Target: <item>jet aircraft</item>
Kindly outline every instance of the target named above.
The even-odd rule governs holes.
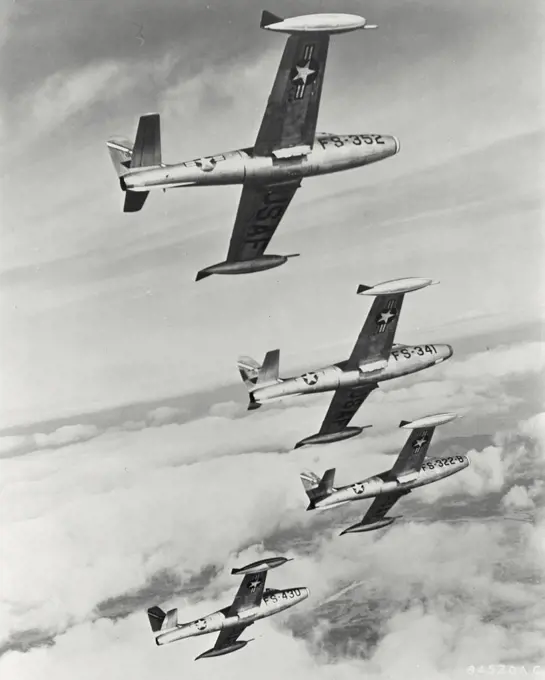
[[[321,479],[313,473],[305,472],[300,475],[310,503],[306,510],[333,508],[351,502],[374,497],[375,499],[360,522],[345,529],[341,534],[370,531],[390,525],[398,518],[386,516],[395,503],[414,489],[437,481],[461,471],[469,465],[469,458],[465,455],[425,459],[435,428],[456,418],[457,414],[446,413],[424,417],[412,422],[401,421],[400,427],[412,430],[392,469],[348,486],[334,487],[335,468],[328,469]]]
[[[198,271],[197,281],[214,274],[238,274],[262,271],[284,264],[290,256],[264,253],[284,213],[304,178],[363,166],[392,156],[399,151],[399,142],[395,136],[370,133],[345,134],[315,133],[330,35],[361,29],[377,28],[362,17],[343,14],[318,14],[283,19],[265,11],[262,16],[261,28],[289,34],[260,128],[253,146],[168,165],[162,161],[159,113],[144,115],[140,119],[134,144],[123,138],[113,138],[106,142],[122,188],[125,193],[124,212],[140,211],[151,190],[196,186],[242,184],[242,191],[226,260]]]
[[[237,640],[242,632],[256,621],[268,617],[293,606],[309,597],[309,589],[305,587],[294,587],[281,590],[270,588],[264,589],[267,571],[285,564],[289,559],[284,557],[274,557],[260,560],[239,568],[232,569],[231,574],[244,576],[242,582],[232,604],[207,616],[188,623],[178,623],[178,613],[176,608],[165,612],[157,606],[150,607],[147,612],[152,631],[157,645],[164,645],[182,639],[219,631],[219,635],[214,646],[197,657],[199,659],[220,656],[239,650],[252,640]]]
[[[328,411],[318,433],[307,437],[297,443],[295,448],[308,444],[317,444],[337,441],[359,435],[364,427],[348,426],[360,406],[381,381],[388,380],[419,371],[439,363],[452,356],[452,347],[447,344],[394,345],[394,338],[404,297],[407,292],[418,290],[436,282],[422,278],[403,278],[371,286],[359,285],[357,294],[376,296],[351,354],[347,360],[295,377],[279,378],[280,349],[267,352],[262,366],[250,357],[239,357],[238,368],[249,392],[249,410],[260,408],[262,404],[293,396],[330,391],[335,391]]]

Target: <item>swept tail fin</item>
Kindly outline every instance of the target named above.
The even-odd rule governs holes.
[[[315,473],[308,471],[301,473],[300,476],[305,491],[309,499],[310,503],[307,509],[314,509],[316,501],[317,501],[331,494],[334,489],[335,468],[327,469],[321,479]]]
[[[139,121],[131,162],[131,168],[160,166],[162,162],[160,125],[160,115],[156,113],[141,116]]]
[[[279,368],[280,350],[276,349],[266,353],[263,363],[259,371],[256,384],[257,388],[276,383],[279,381]]]
[[[238,358],[237,365],[240,375],[248,390],[249,394],[249,401],[248,410],[255,410],[262,405],[255,399],[254,392],[258,389],[279,382],[279,350],[274,350],[267,353],[262,365],[250,357],[244,356]]]
[[[134,168],[153,167],[162,166],[162,160],[160,126],[160,117],[158,113],[144,115],[140,118],[134,145],[124,138],[113,138],[107,142],[111,158],[119,178],[121,188],[125,193],[124,212],[136,212],[142,209],[149,192],[145,191],[136,192],[127,189],[123,177]]]

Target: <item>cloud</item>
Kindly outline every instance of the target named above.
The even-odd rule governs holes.
[[[33,136],[43,135],[62,126],[73,117],[92,106],[99,100],[116,96],[122,96],[130,83],[128,70],[111,61],[92,63],[76,70],[60,71],[49,76],[38,89],[34,89],[21,96],[16,108],[24,115],[24,122],[27,133]]]
[[[151,410],[141,422],[102,430],[61,428],[34,441],[58,445],[54,450],[40,450],[2,461],[1,543],[4,557],[3,586],[10,596],[0,603],[1,628],[8,632],[3,645],[15,648],[35,630],[42,637],[58,640],[48,662],[63,665],[62,648],[85,630],[93,637],[102,630],[100,610],[106,603],[113,614],[118,598],[132,598],[141,610],[152,600],[148,586],[168,577],[167,603],[181,596],[195,579],[201,579],[202,602],[187,594],[179,606],[184,615],[229,601],[234,587],[229,568],[267,552],[286,552],[297,557],[289,572],[295,584],[311,586],[315,608],[329,600],[337,618],[344,616],[335,592],[366,577],[365,585],[357,587],[359,602],[375,601],[385,610],[378,626],[365,633],[364,667],[386,674],[389,645],[397,644],[395,618],[420,591],[425,593],[426,613],[436,617],[444,644],[439,650],[462,649],[463,639],[457,643],[468,596],[464,588],[503,590],[495,583],[494,568],[509,552],[508,528],[480,525],[478,512],[472,524],[456,527],[438,522],[427,525],[410,522],[411,513],[424,513],[433,521],[438,506],[450,507],[451,518],[463,514],[460,503],[494,503],[498,514],[512,506],[521,486],[536,499],[543,489],[535,480],[544,479],[542,443],[538,439],[542,414],[525,420],[516,430],[499,433],[490,445],[470,455],[474,464],[460,474],[412,494],[400,509],[409,521],[363,541],[336,538],[340,529],[365,508],[315,515],[304,512],[305,500],[297,474],[303,469],[339,465],[340,477],[371,474],[388,468],[405,435],[391,428],[390,418],[373,435],[340,445],[290,452],[294,428],[323,412],[322,406],[271,409],[249,415],[230,402],[211,407],[208,416],[185,422],[170,422],[185,417],[181,410],[163,406]],[[456,656],[430,650],[425,658],[431,669],[459,662]],[[336,648],[327,630],[315,638],[298,632],[326,655]],[[452,588],[461,621],[455,625],[441,601]],[[38,650],[18,656],[12,651],[6,663],[33,663],[45,652]],[[310,619],[295,612],[288,617],[288,630],[308,629]],[[349,659],[341,672],[353,673],[358,654],[345,645]],[[496,659],[505,640],[503,633],[488,652]],[[534,545],[526,527],[519,527],[519,540]],[[492,612],[496,595],[489,593],[486,606]],[[532,547],[522,554],[533,566]],[[513,584],[520,570],[515,554],[514,563]],[[456,578],[464,573],[462,595]],[[202,577],[210,568],[217,578]],[[485,639],[490,632],[485,625],[481,631]],[[467,650],[459,658],[470,659]]]

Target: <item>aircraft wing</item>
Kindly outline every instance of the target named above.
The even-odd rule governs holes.
[[[308,147],[307,154],[313,147],[329,42],[329,35],[325,33],[310,33],[289,36],[285,47],[254,147],[254,155],[270,155],[276,150],[294,147]]]
[[[401,490],[378,495],[368,509],[362,520],[362,524],[370,524],[383,519],[399,499],[411,492],[408,490]]]
[[[391,294],[377,295],[374,300],[365,322],[346,365],[346,369],[357,369],[361,363],[377,361],[387,361],[390,355],[405,293],[395,293]]]
[[[265,585],[267,570],[245,575],[242,582],[228,611],[228,616],[236,616],[248,609],[259,606],[261,602]]]
[[[215,651],[230,647],[234,644],[242,633],[251,623],[241,623],[241,624],[223,629],[220,632],[213,648]]]
[[[395,478],[415,472],[419,472],[426,456],[435,428],[436,427],[425,427],[412,430],[397,459],[389,474]]]
[[[336,390],[329,407],[318,434],[330,434],[339,432],[345,429],[359,408],[373,390],[378,387],[378,383],[371,383],[357,387],[341,387]]]
[[[300,178],[294,181],[277,184],[262,185],[250,184],[243,186],[227,257],[227,262],[235,262],[251,260],[262,255],[267,247],[283,215],[300,184]]]

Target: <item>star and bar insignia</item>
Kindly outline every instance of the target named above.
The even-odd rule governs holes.
[[[295,88],[294,99],[303,99],[307,85],[311,85],[316,79],[319,73],[319,63],[312,58],[314,50],[314,44],[308,44],[304,46],[302,57],[290,71],[290,78]]]

